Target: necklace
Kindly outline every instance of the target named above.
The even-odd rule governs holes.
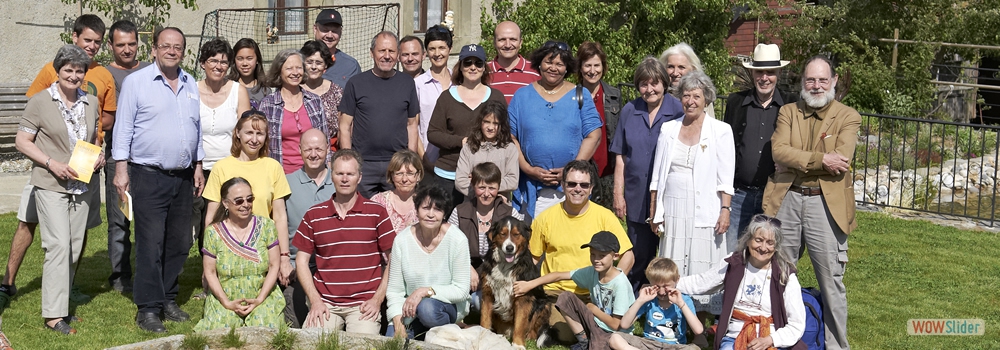
[[[552,90],[545,89],[545,88],[540,82],[539,85],[545,93],[549,95],[553,95],[560,91],[563,85],[560,82],[559,86]]]
[[[480,215],[477,211],[476,213],[478,226],[479,225],[483,227],[488,228],[491,226],[491,221],[493,214],[493,209],[489,209],[491,210],[484,215]]]

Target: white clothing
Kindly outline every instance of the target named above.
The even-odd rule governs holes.
[[[202,166],[204,170],[210,170],[217,161],[231,155],[233,132],[239,118],[237,111],[240,85],[234,81],[229,82],[230,91],[224,102],[216,108],[210,108],[206,106],[203,100],[199,102],[202,137],[204,155]]]

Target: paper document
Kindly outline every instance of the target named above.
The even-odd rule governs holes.
[[[100,156],[101,151],[100,147],[82,140],[77,140],[70,161],[68,165],[78,174],[77,180],[81,181],[85,183],[89,183],[94,172],[94,166]]]
[[[133,219],[133,215],[132,198],[129,192],[125,192],[125,197],[119,199],[118,207],[125,216],[127,220],[132,221]]]

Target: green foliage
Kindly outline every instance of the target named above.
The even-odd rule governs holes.
[[[849,75],[851,87],[843,102],[861,111],[922,118],[933,117],[953,117],[937,115],[932,106],[936,99],[937,87],[931,83],[931,64],[959,55],[964,60],[977,63],[983,53],[970,49],[940,46],[934,42],[999,45],[1000,38],[995,29],[1000,22],[996,8],[1000,5],[998,0],[964,1],[921,0],[901,2],[849,0],[823,2],[825,5],[809,5],[802,2],[788,2],[799,14],[780,15],[774,11],[764,11],[761,18],[772,25],[764,37],[781,38],[783,55],[796,63],[792,68],[799,72],[804,59],[819,54],[828,54],[838,62],[842,82]],[[880,38],[892,38],[894,29],[900,29],[899,39],[922,41],[929,44],[898,44],[897,67],[892,67],[893,44],[879,41]]]
[[[733,81],[730,56],[724,44],[732,17],[730,7],[743,4],[756,8],[762,5],[752,1],[697,0],[689,1],[608,0],[604,1],[578,0],[525,0],[517,5],[511,0],[493,0],[488,7],[485,3],[481,14],[481,29],[482,45],[493,55],[495,51],[492,41],[494,28],[501,21],[509,20],[518,24],[522,30],[523,43],[521,53],[525,56],[548,40],[565,41],[575,49],[584,41],[598,41],[608,56],[608,69],[603,80],[610,83],[631,82],[635,66],[647,55],[658,57],[667,48],[681,42],[686,42],[694,47],[708,75],[714,78],[723,95],[729,91]]]
[[[297,339],[297,334],[290,331],[288,325],[282,325],[278,331],[268,344],[272,349],[277,350],[292,350],[294,346]]]
[[[338,331],[331,331],[329,332],[323,332],[320,336],[317,344],[315,350],[339,350],[343,349],[343,345],[341,343]]]
[[[369,343],[369,348],[372,350],[404,350],[404,346],[408,345],[408,341],[404,339],[396,337],[392,337],[382,340],[371,340]]]
[[[193,333],[185,336],[181,344],[181,349],[186,350],[203,350],[207,349],[209,345],[209,341],[207,337],[203,335],[197,333]]]
[[[246,343],[236,332],[237,327],[233,326],[234,327],[229,327],[229,331],[223,337],[221,340],[222,345],[227,348],[239,348],[243,347]]]

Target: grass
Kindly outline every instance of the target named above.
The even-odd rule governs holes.
[[[207,337],[203,335],[195,333],[193,333],[185,336],[181,344],[181,349],[186,350],[203,350],[209,347],[209,341]]]
[[[859,213],[859,227],[850,237],[850,259],[845,277],[849,304],[849,339],[854,349],[1000,349],[1000,291],[1000,265],[997,257],[1000,250],[1000,234],[981,231],[967,231],[938,226],[927,222],[896,219],[883,214]],[[50,349],[71,348],[96,349],[132,343],[165,336],[141,331],[134,325],[135,307],[129,298],[113,291],[106,281],[110,272],[106,249],[106,228],[102,226],[91,231],[81,268],[76,280],[83,292],[94,297],[92,301],[75,307],[75,313],[85,321],[72,324],[79,332],[74,336],[66,336],[44,329],[40,311],[40,288],[43,256],[38,239],[28,252],[18,279],[19,293],[3,314],[3,330],[17,349]],[[980,318],[986,322],[986,334],[982,336],[907,336],[906,321],[914,318]],[[188,334],[202,315],[203,302],[190,300],[191,295],[200,289],[200,265],[194,249],[181,277],[178,304],[193,317],[191,321],[181,323],[167,322],[168,335]],[[0,220],[0,256],[5,256],[16,224],[15,214],[2,214]],[[808,259],[804,257],[799,265],[801,282],[805,286],[817,286]],[[388,344],[384,347],[373,344],[380,349],[390,349],[401,344]],[[528,349],[535,349],[534,344],[529,342]]]
[[[226,348],[239,348],[243,347],[246,343],[236,332],[236,327],[230,327],[227,333],[221,340],[221,344]]]
[[[292,350],[294,346],[297,339],[297,334],[290,332],[287,326],[282,325],[277,333],[276,333],[268,344],[272,349],[279,350]]]

